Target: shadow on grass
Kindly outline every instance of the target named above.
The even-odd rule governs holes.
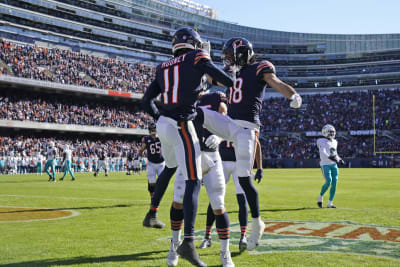
[[[21,210],[5,211],[1,211],[0,214],[3,213],[15,213],[34,212],[55,211],[64,210],[86,210],[101,209],[120,208],[126,208],[135,206],[142,205],[148,206],[148,203],[140,204],[134,203],[136,204],[120,204],[108,206],[80,207],[65,208],[45,209],[35,209]]]
[[[134,254],[122,255],[109,256],[99,257],[78,257],[63,259],[48,259],[33,261],[22,262],[9,264],[0,264],[0,266],[6,266],[10,267],[17,266],[65,266],[79,264],[95,264],[113,262],[124,262],[133,261],[131,262],[140,261],[152,261],[167,258],[164,256],[161,257],[160,254],[168,252],[168,250],[163,251],[155,251],[138,253]],[[158,264],[153,266],[159,266]]]

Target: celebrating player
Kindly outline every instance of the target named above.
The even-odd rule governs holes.
[[[252,251],[258,244],[264,231],[265,226],[260,216],[259,207],[258,192],[252,184],[250,178],[254,161],[255,147],[260,125],[259,115],[262,108],[262,102],[264,94],[264,89],[267,84],[286,97],[291,100],[290,105],[293,108],[300,108],[302,100],[293,88],[280,80],[275,74],[275,67],[268,61],[255,62],[254,52],[251,43],[244,38],[231,38],[225,44],[223,48],[223,60],[226,67],[230,67],[233,72],[235,80],[234,86],[229,88],[229,104],[228,113],[229,117],[221,115],[213,111],[202,108],[199,109],[199,114],[204,120],[204,126],[211,132],[219,136],[228,141],[233,141],[235,145],[236,169],[240,184],[244,191],[252,214],[252,233],[248,241],[248,249]],[[213,81],[213,85],[217,82]]]
[[[145,150],[147,151],[148,164],[147,165],[148,189],[151,197],[153,196],[157,178],[161,173],[165,167],[165,163],[161,153],[161,145],[160,140],[157,135],[156,128],[156,124],[151,124],[149,127],[149,133],[151,134],[142,138],[142,145],[139,151],[139,156],[142,157]]]
[[[228,87],[233,85],[232,79],[213,64],[208,51],[202,49],[203,43],[198,33],[192,29],[185,27],[177,30],[174,34],[172,40],[172,46],[173,58],[158,65],[156,69],[156,78],[146,91],[142,101],[144,109],[154,116],[158,117],[153,100],[161,94],[160,108],[159,112],[160,116],[156,125],[161,143],[163,156],[167,167],[172,169],[180,166],[186,181],[186,186],[184,198],[184,240],[177,250],[181,256],[197,266],[206,266],[200,259],[194,244],[194,225],[196,217],[198,196],[200,191],[202,174],[199,142],[192,121],[196,116],[195,104],[199,94],[203,89],[202,80],[203,74],[208,74],[216,81]]]
[[[325,183],[322,187],[317,203],[318,207],[322,208],[323,204],[323,196],[330,186],[329,201],[326,208],[337,208],[333,205],[333,201],[336,191],[336,187],[338,179],[338,173],[339,173],[337,164],[339,163],[344,164],[344,161],[338,156],[337,149],[337,141],[335,140],[336,130],[332,125],[328,124],[322,128],[322,135],[326,138],[321,138],[317,139],[317,146],[319,150],[320,158],[320,164],[323,175],[325,179]]]
[[[65,146],[64,144],[63,159],[64,173],[61,179],[60,177],[61,182],[64,179],[68,172],[71,176],[73,182],[75,179],[73,171],[72,173],[71,164],[72,152],[67,144]]]
[[[217,150],[220,142],[220,138],[212,134],[203,128],[202,124],[199,120],[195,120],[196,131],[200,140],[203,180],[206,189],[210,200],[210,209],[216,221],[216,226],[221,245],[220,258],[223,267],[234,266],[229,249],[229,241],[230,231],[228,214],[225,209],[224,199],[225,195],[225,180],[221,158]],[[183,212],[182,202],[185,189],[185,184],[181,169],[179,168],[175,178],[174,193],[174,200],[172,205],[170,214],[172,235],[171,247],[167,259],[168,266],[176,266],[178,262],[178,256],[176,252],[176,248],[180,241],[180,234],[182,223]],[[226,114],[226,98],[225,94],[218,92],[203,95],[199,101],[198,106],[202,106],[221,113]]]
[[[46,153],[47,160],[45,164],[45,172],[49,175],[49,179],[48,181],[56,182],[55,175],[55,161],[57,154],[57,149],[55,146],[54,141],[53,143],[52,141],[48,143],[48,145]],[[51,172],[50,174],[49,169],[49,167]]]

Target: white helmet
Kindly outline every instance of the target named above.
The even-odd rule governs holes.
[[[327,138],[330,139],[331,139],[335,138],[336,132],[335,128],[333,128],[335,127],[329,124],[328,124],[324,126],[323,125],[322,131],[322,135]]]
[[[51,140],[48,144],[49,147],[52,148],[55,146],[54,142],[52,141]]]
[[[69,145],[67,144],[64,145],[64,150],[68,150],[69,149]]]

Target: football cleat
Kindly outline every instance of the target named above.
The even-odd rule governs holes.
[[[242,252],[246,250],[248,246],[247,241],[247,240],[246,236],[245,236],[241,238],[239,242],[239,251]]]
[[[156,214],[153,215],[148,212],[145,217],[143,221],[143,226],[146,227],[152,228],[161,229],[165,227],[165,224],[159,220],[158,219]]]
[[[223,267],[233,267],[235,266],[232,260],[230,251],[220,251],[220,256],[221,262]]]
[[[204,239],[202,242],[197,248],[202,249],[204,249],[212,246],[212,242],[211,239]]]
[[[192,265],[201,267],[205,267],[207,266],[200,258],[196,250],[193,240],[184,240],[180,246],[178,247],[177,252],[181,257],[189,261]]]
[[[63,181],[64,179],[65,178],[60,178],[59,181]]]
[[[262,221],[261,217],[257,217],[259,218],[253,218],[252,223],[252,232],[249,239],[247,248],[249,249],[247,250],[252,250],[256,248],[258,245],[263,233],[264,233],[265,225],[266,224]]]
[[[317,202],[318,207],[320,208],[324,207],[322,205],[322,202]]]
[[[336,205],[335,207],[332,203],[331,205],[327,205],[327,208],[336,208]]]
[[[179,256],[177,252],[177,248],[179,247],[180,243],[179,241],[175,242],[171,240],[171,244],[170,249],[168,253],[167,260],[167,265],[170,266],[177,266],[179,258]]]

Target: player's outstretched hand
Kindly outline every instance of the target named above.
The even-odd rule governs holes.
[[[293,108],[300,108],[302,104],[302,99],[300,95],[296,93],[294,94],[290,97],[291,102],[290,103],[290,107]]]
[[[215,135],[211,135],[206,139],[205,144],[206,146],[211,149],[217,149],[221,141],[221,137],[220,139],[219,137]]]
[[[338,163],[339,161],[339,163],[344,165],[345,163],[343,159],[339,159]]]
[[[255,175],[255,178],[254,179],[258,182],[256,183],[260,183],[261,180],[263,176],[263,171],[262,169],[258,169]]]

